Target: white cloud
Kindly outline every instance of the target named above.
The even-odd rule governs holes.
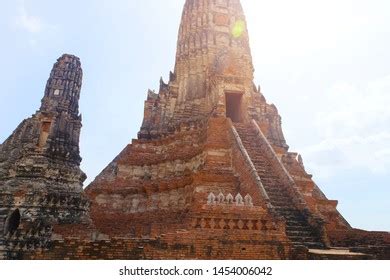
[[[383,31],[383,26],[387,16],[383,11],[390,7],[388,3],[381,4],[381,1],[372,1],[369,6],[362,1],[344,0],[312,1],[314,0],[297,0],[293,1],[285,0],[262,1],[254,0],[242,1],[248,17],[254,20],[255,24],[249,25],[249,30],[252,35],[257,34],[261,35],[262,40],[255,41],[252,46],[254,50],[259,49],[268,54],[262,58],[271,65],[283,60],[286,57],[293,55],[306,55],[317,50],[330,49],[337,49],[344,42],[352,37],[360,36],[364,38],[363,34],[371,33],[372,30]],[[288,44],[288,48],[284,47]]]
[[[365,85],[361,85],[345,83],[338,83],[333,86],[327,91],[321,107],[318,111],[315,123],[317,131],[322,140],[320,143],[303,149],[303,153],[305,158],[320,176],[330,176],[337,171],[353,168],[362,168],[375,172],[388,172],[390,169],[390,112],[389,108],[390,100],[390,75],[380,79],[372,81]]]
[[[38,33],[42,31],[44,27],[44,23],[43,23],[42,19],[36,16],[29,15],[24,1],[20,1],[19,13],[17,17],[16,18],[16,25],[20,28],[25,30],[31,33]]]
[[[340,83],[333,86],[326,94],[325,105],[318,115],[317,120],[317,125],[321,130],[323,135],[327,137],[343,136],[350,136],[354,134],[364,136],[373,132],[389,131],[390,111],[388,107],[390,103],[390,75],[380,79],[370,82],[365,86],[353,85],[346,83]]]

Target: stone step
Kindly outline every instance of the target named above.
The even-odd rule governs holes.
[[[287,198],[290,199],[289,195],[288,193],[283,191],[283,190],[278,191],[274,191],[274,190],[269,191],[267,187],[265,187],[266,192],[270,195],[277,197]]]
[[[290,217],[283,217],[286,219],[286,223],[288,222],[287,226],[299,226],[303,227],[308,226],[307,222],[304,220],[297,219]]]
[[[269,195],[272,205],[275,206],[277,208],[286,208],[291,206],[291,202],[290,200],[286,200],[280,199],[281,200],[276,199],[272,199],[271,195],[270,197]]]
[[[290,206],[291,207],[287,207],[287,206],[285,207],[275,207],[275,210],[281,213],[293,213],[301,215],[301,212],[297,209]]]
[[[263,184],[267,192],[272,194],[276,194],[289,195],[289,194],[283,187],[279,187],[277,184],[275,187],[272,187],[266,184],[265,185]]]
[[[323,248],[319,248],[309,247],[310,248],[309,253],[309,259],[314,260],[369,260],[374,259],[374,257],[370,255],[361,253],[355,253],[343,248],[333,248],[324,250]]]
[[[303,244],[304,245],[310,249],[323,249],[326,247],[320,242],[303,242],[305,243],[299,242],[292,242],[294,246],[298,245],[299,245],[299,246]]]
[[[261,180],[263,183],[264,184],[272,184],[270,185],[275,186],[280,185],[278,178],[279,177],[270,177],[266,176],[268,177],[262,176],[260,173],[259,176]]]
[[[267,185],[265,185],[265,189],[269,195],[279,196],[282,197],[289,198],[290,200],[290,194],[282,188],[279,188],[279,190],[276,188],[270,187]]]
[[[289,239],[293,242],[308,243],[320,243],[318,239],[318,238],[310,236],[292,236],[288,235]]]
[[[288,236],[305,237],[311,237],[312,239],[313,232],[309,231],[311,230],[301,231],[295,231],[286,229],[286,232]]]
[[[291,201],[291,200],[288,194],[281,191],[282,192],[267,191],[267,188],[266,191],[268,195],[273,197],[277,199],[279,198],[281,199],[285,199],[289,201]]]
[[[301,220],[305,221],[305,219],[302,214],[293,212],[289,213],[290,212],[278,212],[277,210],[277,213],[287,218],[290,218],[294,220]]]
[[[275,203],[275,205],[274,206],[278,208],[288,208],[292,206],[292,203],[290,199],[285,197],[275,197],[271,195],[269,195],[269,198],[272,200],[270,201]]]
[[[275,197],[271,195],[269,195],[270,200],[276,204],[273,206],[280,208],[287,208],[291,206],[291,204],[292,204],[290,199],[283,197]]]
[[[304,222],[296,220],[286,220],[286,226],[299,226],[301,227],[308,226],[307,222]]]
[[[266,185],[270,188],[274,188],[276,189],[281,188],[282,184],[283,185],[276,177],[274,178],[269,178],[262,176],[259,175],[260,178],[263,184],[264,185]]]
[[[299,213],[295,212],[281,211],[276,210],[277,213],[284,216],[288,216],[295,217],[301,219],[305,220],[303,219],[305,219],[303,215],[302,214],[298,212]]]
[[[272,200],[271,198],[271,202],[273,206],[281,208],[279,207],[287,207],[290,205],[286,205],[289,203],[287,202]],[[285,214],[283,212],[279,212],[283,215]],[[277,210],[275,211],[279,213]]]
[[[307,226],[308,225],[303,226],[291,225],[286,225],[286,231],[292,232],[297,231],[303,231],[301,232],[307,231],[312,232],[312,231],[311,227]]]
[[[275,208],[287,208],[291,206],[291,202],[283,200],[272,199],[270,196],[270,200],[272,204]],[[280,212],[277,210],[276,210],[279,213],[284,214],[287,213],[282,211]]]

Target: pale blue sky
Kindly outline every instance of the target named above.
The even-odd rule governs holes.
[[[326,1],[294,0],[241,0],[247,15],[255,69],[255,82],[260,84],[268,101],[276,104],[282,116],[285,135],[292,150],[302,153],[306,167],[314,175],[314,179],[329,198],[340,200],[339,210],[355,228],[390,231],[390,109],[390,16],[390,2],[386,0],[330,0]],[[4,141],[22,120],[32,114],[38,109],[52,65],[62,53],[73,53],[81,58],[84,74],[80,108],[83,115],[83,126],[81,138],[82,168],[88,174],[88,183],[135,137],[143,118],[143,104],[148,88],[157,89],[160,76],[167,77],[174,64],[177,33],[184,0],[86,0],[82,1],[28,0],[0,0],[0,52],[2,64],[0,71],[0,120],[0,142]]]

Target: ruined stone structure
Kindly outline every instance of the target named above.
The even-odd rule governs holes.
[[[78,111],[78,103],[80,95],[82,72],[79,59],[69,55],[63,55],[54,66],[47,84],[40,108],[31,118],[24,120],[7,140],[0,147],[0,254],[5,255],[10,258],[18,257],[21,252],[39,247],[45,247],[52,235],[53,226],[60,224],[82,224],[86,225],[90,222],[89,213],[89,202],[82,188],[86,176],[79,168],[81,160],[79,153],[79,138],[81,127],[81,117]]]
[[[41,108],[33,117],[23,122],[10,138],[0,147],[0,218],[4,221],[0,243],[4,258],[46,259],[321,259],[343,258],[360,259],[389,257],[390,235],[386,233],[373,233],[352,229],[336,209],[337,201],[328,200],[306,171],[300,155],[289,151],[281,127],[281,119],[275,106],[267,102],[260,89],[253,84],[253,68],[245,17],[239,0],[186,0],[179,33],[175,68],[166,84],[161,78],[159,93],[149,90],[145,106],[144,120],[137,139],[126,147],[83,192],[81,187],[85,176],[79,169],[80,162],[78,140],[81,124],[77,106],[81,84],[81,68],[77,58],[66,55],[59,59],[50,77]],[[349,247],[341,251],[331,247]]]

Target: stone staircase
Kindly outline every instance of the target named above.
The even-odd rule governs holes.
[[[268,160],[264,155],[260,147],[258,136],[250,124],[243,124],[235,123],[234,125],[240,137],[243,144],[255,167],[273,206],[275,207],[276,212],[286,220],[286,234],[295,246],[303,245],[309,248],[325,248],[318,233],[312,228],[303,214],[293,203],[293,200],[290,194],[284,185],[280,181],[275,171]]]

